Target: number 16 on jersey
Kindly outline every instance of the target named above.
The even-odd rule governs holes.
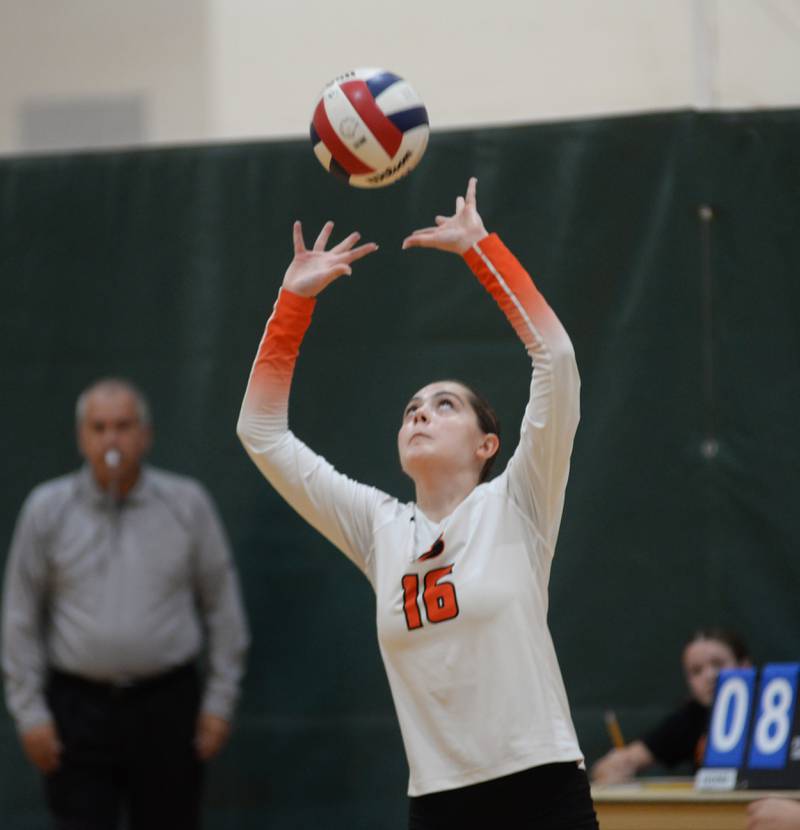
[[[796,706],[800,663],[767,664],[761,671],[756,695],[756,670],[751,668],[720,671],[710,723],[703,768],[698,775],[697,787],[726,788],[731,787],[755,789],[800,788],[800,709]]]

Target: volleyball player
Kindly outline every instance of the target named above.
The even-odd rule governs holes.
[[[349,480],[294,436],[287,425],[288,396],[298,351],[319,293],[377,247],[354,233],[326,251],[333,223],[325,224],[312,249],[306,249],[299,221],[294,226],[294,254],[256,356],[240,414],[238,434],[252,460],[286,501],[360,568],[376,592],[378,636],[409,763],[409,827],[413,830],[482,827],[576,830],[597,827],[582,758],[547,623],[548,579],[563,507],[572,444],[579,417],[579,379],[572,346],[565,330],[521,266],[496,235],[487,233],[476,206],[476,180],[472,178],[452,217],[436,217],[434,226],[413,232],[402,246],[432,248],[460,254],[508,318],[535,366],[518,445],[504,472],[489,482],[487,473],[499,446],[498,424],[490,408],[469,388],[453,379],[430,383],[412,395],[402,415],[397,439],[401,466],[415,485],[416,501],[405,504],[374,488]]]

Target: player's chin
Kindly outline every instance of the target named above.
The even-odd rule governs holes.
[[[404,472],[412,477],[417,473],[423,473],[436,459],[436,454],[430,446],[425,446],[420,442],[416,442],[413,446],[407,447],[401,453],[401,465]]]

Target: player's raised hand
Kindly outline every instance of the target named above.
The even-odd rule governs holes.
[[[435,217],[435,226],[416,230],[402,242],[403,249],[411,247],[425,247],[462,254],[479,241],[488,235],[477,209],[476,194],[477,178],[471,177],[468,183],[466,195],[457,197],[456,202],[455,213],[448,217],[439,215]]]
[[[294,257],[284,276],[283,286],[294,293],[306,297],[315,297],[328,285],[338,277],[352,273],[351,264],[355,261],[376,250],[378,246],[372,242],[355,247],[360,238],[359,232],[354,232],[330,249],[325,250],[334,226],[333,222],[329,221],[324,225],[317,238],[312,249],[306,249],[301,222],[296,220],[293,227]]]

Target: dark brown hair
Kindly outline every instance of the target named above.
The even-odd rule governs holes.
[[[447,382],[458,384],[468,392],[468,403],[476,415],[479,427],[484,434],[495,434],[500,440],[500,424],[498,416],[486,398],[469,385],[459,380],[451,379]],[[482,483],[488,480],[495,460],[499,452],[500,446],[498,442],[498,448],[492,456],[485,461],[481,470],[478,483]]]
[[[742,636],[736,631],[720,626],[712,626],[696,629],[689,638],[685,641],[683,649],[685,651],[686,647],[700,640],[714,640],[729,646],[739,664],[750,659],[749,650]]]

